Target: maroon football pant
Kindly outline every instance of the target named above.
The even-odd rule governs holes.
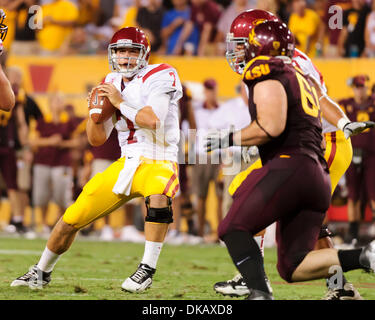
[[[0,169],[5,183],[8,190],[11,189],[17,190],[18,189],[17,182],[17,162],[16,157],[15,150],[11,148],[0,148]]]
[[[354,201],[357,201],[361,199],[361,193],[365,192],[368,199],[374,201],[375,201],[375,155],[367,155],[363,158],[363,162],[361,164],[357,164],[351,163],[346,173],[346,180],[348,191],[348,198]]]
[[[262,168],[253,170],[236,191],[233,196],[233,203],[228,213],[219,226],[219,238],[232,231],[245,231],[254,235],[277,220],[277,231],[276,238],[278,250],[278,270],[281,276],[287,281],[291,281],[291,275],[304,258],[308,252],[313,250],[319,235],[326,211],[330,205],[331,195],[330,177],[318,162],[304,155],[293,155],[289,158],[275,158],[265,164]]]

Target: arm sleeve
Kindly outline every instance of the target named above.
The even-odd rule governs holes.
[[[151,106],[154,112],[158,118],[162,123],[165,121],[169,108],[170,101],[171,99],[170,94],[166,93],[152,93],[148,98],[146,104],[147,106]]]

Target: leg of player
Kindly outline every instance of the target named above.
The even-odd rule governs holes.
[[[225,281],[221,281],[214,284],[214,290],[219,293],[225,296],[226,295],[234,297],[245,296],[251,294],[241,274],[237,273],[232,279]],[[258,245],[264,259],[264,240],[265,230],[264,230],[253,237]],[[272,289],[269,281],[266,276],[266,281],[270,291],[272,294]]]
[[[73,227],[60,219],[53,229],[49,238],[46,246],[38,263],[30,268],[30,270],[22,276],[14,280],[11,284],[11,286],[28,286],[32,289],[45,287],[50,282],[53,269],[59,258],[62,254],[68,250],[74,240],[76,234],[79,229]]]
[[[312,280],[322,278],[326,278],[337,272],[345,272],[358,269],[362,269],[375,271],[375,241],[373,241],[365,247],[357,249],[345,250],[327,249],[315,250],[308,253],[303,260],[297,267],[292,274],[291,279],[292,282]]]
[[[152,195],[145,198],[145,201],[147,209],[147,214],[145,220],[145,240],[146,238],[144,253],[143,257],[135,273],[130,276],[123,282],[122,287],[123,291],[136,292],[141,292],[152,286],[152,278],[156,270],[158,260],[168,228],[169,223],[173,222],[172,202],[171,198],[161,195]]]
[[[336,274],[326,279],[326,283],[328,290],[322,300],[363,300],[363,299],[355,287],[349,282],[347,280],[343,273],[338,281],[331,281],[341,275]],[[322,227],[320,233],[319,238],[315,246],[314,250],[329,248],[334,248],[333,242],[330,237],[332,233],[326,227]]]

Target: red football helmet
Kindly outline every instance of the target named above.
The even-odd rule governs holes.
[[[123,73],[125,77],[130,78],[132,77],[148,64],[150,53],[151,48],[150,43],[145,33],[141,29],[134,27],[127,27],[119,30],[114,34],[108,47],[108,55],[109,63],[113,71]],[[139,50],[139,54],[138,57],[128,57],[128,62],[126,66],[119,64],[118,60],[124,58],[117,55],[117,50],[121,48],[126,48]],[[135,62],[136,66],[131,62]]]
[[[285,23],[278,21],[267,21],[256,26],[251,31],[249,35],[249,45],[245,49],[245,60],[249,61],[259,55],[272,56],[286,56],[292,59],[295,46],[294,41],[294,37],[292,33],[288,28]]]
[[[241,74],[246,64],[244,47],[248,46],[248,42],[250,31],[257,25],[266,21],[279,21],[279,19],[273,14],[267,11],[262,10],[258,9],[252,9],[241,13],[234,19],[231,25],[230,31],[227,35],[226,43],[227,45],[226,58],[231,68],[237,73]]]

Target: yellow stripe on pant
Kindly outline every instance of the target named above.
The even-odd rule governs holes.
[[[339,181],[344,174],[348,168],[351,162],[353,153],[350,139],[346,139],[342,131],[338,131],[334,132],[325,134],[326,144],[326,148],[324,156],[327,162],[329,169],[332,191],[332,195]],[[235,192],[250,173],[254,170],[261,168],[262,164],[260,159],[259,159],[250,166],[250,167],[236,175],[229,187],[228,191],[232,196]]]
[[[120,172],[124,168],[125,158],[120,158],[107,168],[104,172],[96,174],[84,187],[82,192],[77,199],[76,202],[67,209],[63,217],[64,222],[77,228],[81,228],[99,218],[103,217],[121,206],[128,201],[136,197],[146,197],[155,194],[164,194],[169,197],[173,198],[178,189],[179,184],[178,175],[177,164],[171,161],[163,160],[152,160],[143,158],[134,176],[131,191],[129,196],[121,195],[116,195],[112,191]]]

